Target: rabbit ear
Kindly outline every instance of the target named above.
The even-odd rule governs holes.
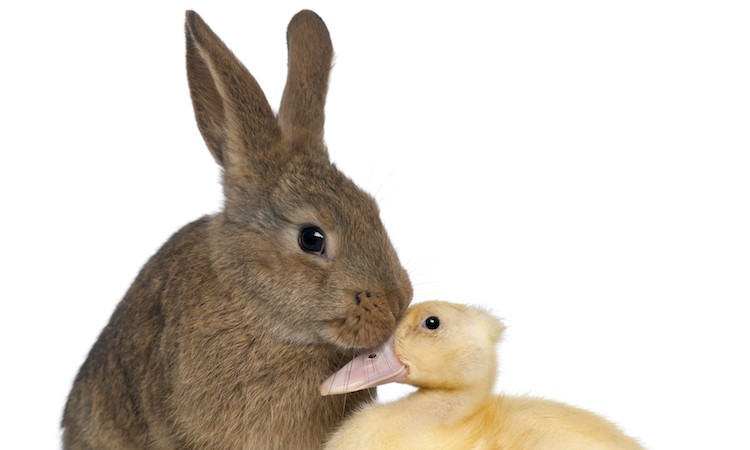
[[[287,41],[289,56],[287,81],[283,94],[279,111],[279,121],[283,134],[293,142],[303,141],[311,138],[322,143],[324,122],[324,109],[333,54],[333,49],[327,27],[317,14],[308,10],[303,10],[294,16],[289,24],[287,32]]]
[[[273,146],[280,138],[280,131],[272,110],[259,85],[250,73],[195,11],[187,11],[185,27],[187,46],[187,70],[190,92],[199,129],[215,160],[225,168],[233,165],[229,160],[234,156],[228,152],[250,152],[250,155],[236,154],[240,158],[256,159]]]

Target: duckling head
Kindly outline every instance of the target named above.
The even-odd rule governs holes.
[[[322,395],[350,392],[393,382],[401,382],[421,388],[451,390],[481,387],[491,390],[496,376],[497,368],[495,348],[505,328],[499,320],[483,308],[440,301],[430,301],[413,305],[407,311],[397,326],[393,336],[381,345],[365,351],[333,375],[319,387]]]

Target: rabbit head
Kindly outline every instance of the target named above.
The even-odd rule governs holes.
[[[302,11],[288,24],[287,41],[289,53],[288,77],[277,116],[273,112],[256,80],[197,14],[189,10],[186,22],[188,80],[197,123],[211,154],[221,167],[226,204],[210,225],[211,262],[220,282],[248,319],[279,339],[306,344],[334,344],[340,348],[369,347],[386,339],[411,300],[412,287],[383,226],[376,202],[330,163],[323,137],[324,107],[333,52],[327,27],[314,12]]]

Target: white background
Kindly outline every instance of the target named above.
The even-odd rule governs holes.
[[[13,3],[3,6],[0,120],[2,220],[0,224],[2,379],[0,448],[57,448],[62,408],[76,370],[142,264],[181,225],[221,208],[219,173],[194,123],[184,70],[184,9],[196,9],[255,75],[276,109],[286,74],[285,25],[300,8],[313,8],[328,24],[337,55],[328,98],[326,140],[337,166],[380,200],[385,224],[415,285],[415,302],[434,298],[490,306],[509,325],[501,354],[500,391],[546,396],[604,414],[652,449],[747,448],[749,388],[747,306],[750,293],[750,8],[745,1],[575,1],[475,2],[329,2],[181,2]],[[384,388],[386,398],[402,391]]]

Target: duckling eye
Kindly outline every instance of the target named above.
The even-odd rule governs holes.
[[[434,316],[431,316],[426,319],[424,323],[426,328],[430,330],[434,330],[438,328],[440,324],[440,322],[438,318]]]
[[[306,252],[324,255],[325,245],[325,236],[320,228],[313,226],[307,226],[300,231],[299,238],[299,245]]]

